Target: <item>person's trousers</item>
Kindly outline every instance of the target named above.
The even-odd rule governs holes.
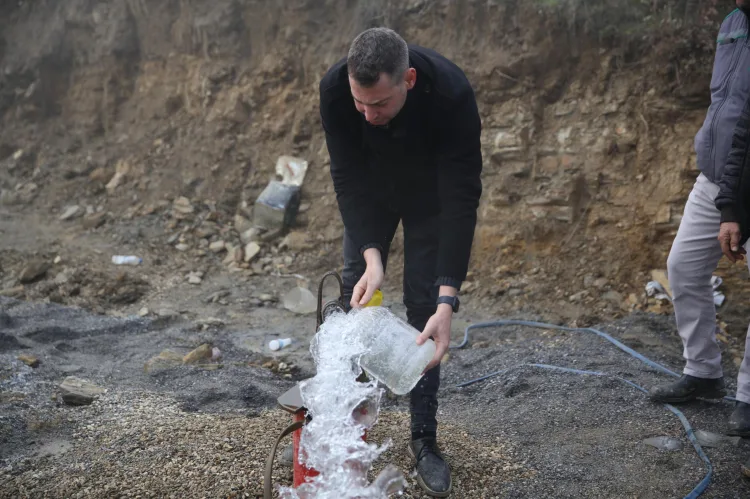
[[[436,311],[436,303],[438,292],[436,270],[439,239],[439,217],[407,217],[402,220],[404,234],[404,247],[403,300],[406,307],[408,323],[421,332],[428,320]],[[410,394],[411,428],[412,433],[437,431],[437,423],[436,416],[438,408],[437,394],[440,382],[440,364],[425,374]],[[344,259],[343,280],[345,305],[349,303],[354,287],[364,273],[366,265],[360,250],[345,232],[343,247]],[[386,268],[390,245],[400,220],[398,214],[388,214],[391,229],[383,247],[382,257],[384,269]]]
[[[714,201],[720,188],[701,173],[689,196],[679,228],[667,261],[668,277],[672,293],[678,331],[683,343],[686,363],[683,373],[696,377],[711,379],[722,377],[721,352],[716,339],[716,314],[711,277],[722,255],[720,244],[717,238],[720,228],[720,212],[715,206]],[[750,327],[743,360],[740,368],[736,399],[750,404]]]

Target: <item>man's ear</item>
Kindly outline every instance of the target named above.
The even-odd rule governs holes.
[[[407,90],[411,90],[416,84],[417,74],[415,69],[410,67],[405,73],[404,80],[406,84]]]

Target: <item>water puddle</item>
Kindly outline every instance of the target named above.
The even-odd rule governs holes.
[[[300,458],[305,465],[318,471],[319,475],[297,488],[280,487],[279,491],[281,499],[341,499],[346,498],[369,499],[386,499],[389,495],[400,493],[406,483],[400,471],[391,465],[385,468],[372,483],[368,483],[367,475],[373,463],[386,449],[390,442],[380,446],[366,442],[363,438],[365,431],[377,422],[380,400],[383,393],[375,381],[364,383],[356,381],[360,373],[359,359],[366,351],[366,332],[357,327],[356,318],[359,312],[347,314],[338,313],[328,317],[312,341],[311,350],[317,369],[316,376],[300,384],[303,401],[313,419],[302,430]]]

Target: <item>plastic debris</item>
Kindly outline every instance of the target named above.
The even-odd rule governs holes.
[[[268,230],[280,229],[292,225],[296,217],[299,208],[300,200],[300,186],[288,184],[276,181],[271,181],[256,200],[253,211],[253,222],[255,226]]]
[[[287,346],[291,345],[292,341],[292,338],[283,338],[285,339],[271,340],[269,343],[269,348],[274,351],[277,351]]]
[[[654,447],[660,450],[669,451],[677,451],[683,449],[683,442],[679,439],[673,437],[665,436],[654,437],[648,438],[643,441],[644,444]]]
[[[142,258],[135,256],[114,255],[112,258],[112,263],[116,265],[138,265],[142,263]]]
[[[714,303],[716,307],[721,307],[725,300],[725,295],[717,289],[724,283],[721,277],[713,275],[711,279],[711,283],[713,288],[713,297]]]
[[[315,296],[308,289],[301,287],[296,287],[286,293],[282,299],[282,303],[285,308],[290,311],[299,314],[309,314],[315,312],[317,309],[317,302]]]
[[[281,183],[296,186],[302,186],[308,167],[308,162],[300,158],[289,156],[280,156],[277,161],[276,168],[276,173],[282,178]]]
[[[727,444],[737,446],[742,438],[738,436],[732,437],[702,430],[696,430],[694,434],[700,445],[706,447],[718,447]]]
[[[658,300],[664,300],[671,301],[671,298],[664,288],[659,282],[655,281],[649,281],[645,287],[647,295],[654,298]]]

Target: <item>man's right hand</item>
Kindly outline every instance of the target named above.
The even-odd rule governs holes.
[[[352,308],[360,308],[367,304],[372,298],[375,291],[381,287],[384,279],[384,271],[380,251],[376,248],[368,248],[363,254],[366,264],[366,268],[364,273],[359,281],[354,287],[350,304]]]
[[[723,253],[732,263],[744,259],[745,249],[740,247],[739,243],[741,239],[741,233],[739,224],[735,222],[725,222],[720,224],[720,230],[718,238]]]

